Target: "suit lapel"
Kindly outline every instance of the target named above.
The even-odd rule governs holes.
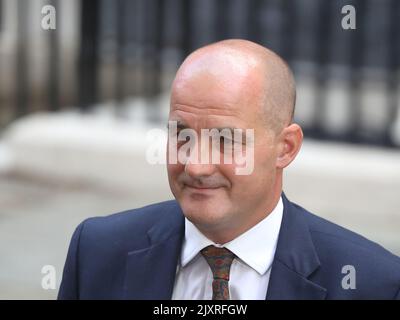
[[[324,299],[327,293],[326,289],[315,283],[310,280],[309,276],[320,267],[320,262],[313,243],[307,223],[304,219],[302,212],[291,203],[282,192],[282,196],[284,207],[284,211],[276,252],[272,266],[268,290],[266,298],[271,300],[276,299]]]
[[[302,275],[297,273],[282,262],[278,260],[273,264],[266,300],[320,300],[325,299],[327,293],[326,289],[311,281]]]
[[[166,300],[171,299],[172,295],[176,272],[177,265],[180,254],[184,232],[184,220],[183,215],[178,205],[173,208],[169,208],[174,212],[165,212],[165,219],[162,219],[148,231],[149,242],[149,246],[145,248],[131,251],[127,254],[126,272],[124,284],[124,299],[144,300],[148,299],[159,300]]]

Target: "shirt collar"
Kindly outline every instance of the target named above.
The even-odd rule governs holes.
[[[283,213],[283,205],[281,197],[277,205],[270,214],[257,224],[238,237],[229,242],[222,245],[216,244],[205,236],[200,231],[195,225],[185,218],[185,237],[181,254],[181,266],[185,267],[191,260],[195,258],[200,251],[207,246],[212,245],[219,247],[225,247],[234,253],[239,259],[262,275],[269,269],[272,264],[276,249]]]

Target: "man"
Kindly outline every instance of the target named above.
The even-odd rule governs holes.
[[[168,151],[168,175],[171,189],[176,199],[109,216],[88,219],[77,227],[70,245],[59,295],[60,299],[314,299],[400,299],[400,259],[373,242],[318,217],[289,201],[282,192],[282,170],[292,162],[300,149],[303,137],[301,128],[292,122],[295,102],[295,86],[293,76],[287,64],[275,53],[257,44],[242,40],[226,40],[198,49],[187,58],[178,71],[172,86],[170,124],[175,123],[179,131],[188,130],[199,134],[204,129],[253,131],[251,139],[233,141],[233,145],[246,146],[246,152],[229,149],[234,158],[244,154],[253,156],[253,168],[249,174],[237,174],[237,169],[245,165],[234,161],[228,162],[198,161],[204,153],[207,159],[211,149],[201,141],[203,136],[195,142],[185,161],[173,162]],[[174,143],[169,136],[169,151],[181,148],[181,142]],[[222,159],[227,156],[225,149],[220,151]],[[227,139],[236,140],[231,134]]]

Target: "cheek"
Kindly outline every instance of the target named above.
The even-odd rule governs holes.
[[[170,183],[177,183],[177,180],[179,176],[184,170],[184,166],[180,164],[167,164],[167,170]]]
[[[220,170],[226,173],[226,176],[233,177],[237,176],[235,173],[237,168],[243,168],[252,164],[254,167],[254,171],[248,175],[253,177],[253,178],[259,174],[268,173],[275,170],[276,164],[276,150],[272,147],[265,147],[257,146],[257,148],[247,154],[245,152],[238,157],[232,156],[232,164],[223,164],[219,165]],[[235,162],[235,160],[239,161],[241,162]],[[251,157],[251,160],[248,158]],[[238,175],[239,177],[242,175]]]
[[[255,150],[254,154],[255,162],[255,166],[261,170],[268,171],[268,172],[274,169],[275,169],[276,165],[277,151],[275,147],[273,146],[260,146]]]
[[[276,169],[275,163],[276,159],[272,150],[267,150],[258,150],[254,154],[254,169],[252,173],[248,175],[236,175],[236,169],[244,165],[230,164],[219,165],[219,169],[224,176],[231,181],[233,189],[232,192],[239,196],[242,195],[247,195],[250,193],[258,192],[269,187],[273,182]]]
[[[220,163],[222,164],[217,165],[217,169],[221,175],[222,175],[233,184],[234,184],[237,176],[235,173],[235,168],[238,166],[234,164],[226,164]]]

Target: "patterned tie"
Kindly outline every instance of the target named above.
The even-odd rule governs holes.
[[[212,282],[213,295],[212,300],[230,300],[229,289],[229,278],[230,268],[233,260],[235,256],[232,252],[225,248],[220,248],[213,246],[209,246],[200,251],[204,257],[209,265],[213,274],[213,284]]]

